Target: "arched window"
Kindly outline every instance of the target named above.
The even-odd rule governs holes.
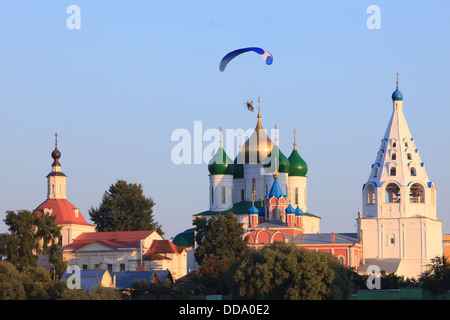
[[[416,169],[413,167],[411,167],[410,172],[411,176],[416,176]]]
[[[295,188],[295,204],[298,205],[299,203],[299,196],[298,192],[299,192],[298,188]]]
[[[396,142],[393,142],[392,145],[393,148],[397,147],[396,146]]]
[[[225,204],[226,200],[226,190],[225,186],[222,186],[222,204]]]
[[[410,160],[412,160],[412,156],[411,153],[408,153],[407,155],[407,159]]]
[[[343,265],[345,264],[345,258],[343,256],[339,256],[338,258],[339,262]]]
[[[408,142],[405,142],[405,147],[408,147]]]
[[[244,189],[241,189],[241,201],[244,201]]]
[[[395,235],[391,233],[392,234],[388,234],[388,245],[395,245]]]
[[[378,167],[376,167],[374,168],[374,172],[373,176],[374,178],[378,176]]]
[[[400,189],[396,184],[392,183],[391,183],[389,184],[388,184],[385,190],[385,202],[388,203],[400,203]]]
[[[211,187],[211,203],[214,204],[214,187]]]
[[[410,203],[424,203],[425,201],[425,193],[424,189],[422,185],[418,183],[416,183],[412,185],[410,189]]]
[[[370,205],[371,204],[375,204],[375,190],[372,184],[370,184],[365,187],[366,192],[366,203]]]
[[[391,156],[391,160],[396,160],[396,153],[393,153]]]
[[[396,176],[396,167],[391,167],[390,172],[390,176]]]

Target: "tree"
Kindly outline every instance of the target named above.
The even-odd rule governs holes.
[[[195,239],[197,246],[194,256],[197,262],[201,267],[206,257],[210,256],[214,256],[219,259],[235,260],[240,258],[247,249],[247,242],[242,237],[244,230],[234,214],[229,213],[225,215],[221,214],[214,216],[207,220],[205,217],[196,217],[193,223],[195,227]]]
[[[432,293],[442,294],[444,300],[446,300],[447,292],[450,288],[450,264],[445,256],[437,256],[430,261],[432,262],[427,265],[427,270],[420,275],[419,282],[420,286],[431,291]]]
[[[162,236],[163,234],[161,227],[158,223],[154,221],[153,212],[154,200],[143,195],[143,188],[141,184],[131,183],[130,184],[123,180],[118,180],[115,184],[111,185],[108,191],[105,191],[100,205],[97,209],[91,208],[89,212],[90,217],[96,226],[96,231],[100,232],[109,231],[132,231],[155,230]]]
[[[52,264],[60,266],[63,270],[64,266],[62,258],[58,253],[60,249],[59,238],[61,235],[61,227],[55,224],[55,217],[44,215],[39,215],[35,212],[31,212],[26,210],[20,210],[16,213],[13,211],[7,211],[4,221],[8,228],[10,233],[5,233],[0,235],[0,254],[21,271],[25,267],[37,267],[37,255],[49,256]],[[58,270],[60,272],[64,271]]]
[[[348,277],[349,273],[345,267],[341,265],[337,259],[329,253],[312,251],[302,248],[298,248],[294,245],[279,242],[266,246],[261,249],[250,249],[246,252],[241,261],[235,262],[230,269],[229,277],[232,297],[236,299],[259,299],[296,300],[349,299],[353,286]]]

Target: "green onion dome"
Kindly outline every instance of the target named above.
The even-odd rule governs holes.
[[[211,175],[232,175],[234,170],[234,165],[232,160],[228,157],[223,148],[224,147],[220,147],[217,152],[216,154],[211,160],[208,165],[208,169]]]
[[[244,163],[245,161],[244,156],[242,152],[239,152],[234,161],[234,165],[233,178],[237,179],[242,178],[244,178]]]
[[[269,155],[264,159],[263,166],[265,168],[271,168],[281,173],[288,173],[289,171],[290,164],[288,159],[281,151],[278,146],[279,145],[275,145]],[[273,168],[271,162],[273,160],[275,164]],[[278,168],[276,167],[278,164]]]
[[[308,169],[306,162],[303,159],[299,154],[295,147],[294,149],[289,157],[289,176],[306,176]]]

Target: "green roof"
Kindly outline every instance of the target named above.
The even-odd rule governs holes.
[[[198,213],[193,215],[194,216],[209,216],[213,215],[226,214],[230,212],[236,215],[248,215],[248,211],[252,206],[252,202],[250,201],[240,201],[242,202],[235,203],[232,208],[222,211],[213,211],[209,210]],[[320,217],[310,213],[305,212],[304,211],[303,216],[308,216],[320,218]],[[254,203],[254,204],[257,209],[261,209],[261,201],[258,201]]]
[[[193,247],[194,245],[194,228],[190,228],[175,236],[171,243],[173,243],[178,246],[185,247]]]

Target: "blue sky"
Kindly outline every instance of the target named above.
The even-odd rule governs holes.
[[[208,164],[175,165],[171,160],[172,132],[181,127],[193,132],[194,121],[202,121],[203,128],[253,128],[256,122],[256,114],[243,109],[243,102],[261,96],[262,123],[267,130],[277,124],[280,131],[280,148],[288,156],[292,149],[292,131],[296,127],[299,152],[308,164],[308,206],[310,212],[322,217],[321,232],[356,232],[355,219],[361,209],[361,188],[367,179],[392,112],[391,93],[395,90],[395,73],[400,72],[400,89],[404,95],[404,112],[429,177],[437,186],[438,218],[444,222],[444,233],[450,233],[447,225],[450,218],[450,175],[448,169],[450,129],[449,92],[450,55],[449,22],[450,3],[446,1],[229,1],[225,2],[201,1],[42,1],[5,1],[0,4],[0,146],[1,154],[0,179],[0,232],[7,230],[3,223],[5,210],[33,209],[46,199],[46,177],[51,168],[54,133],[58,131],[62,170],[67,176],[67,198],[89,219],[88,208],[98,206],[105,190],[119,179],[142,184],[146,195],[155,200],[154,215],[169,238],[191,226],[192,215],[208,208]],[[274,63],[267,67],[258,56],[249,53],[232,62],[223,73],[218,70],[219,61],[228,51],[249,46],[263,47],[274,55]],[[67,7],[74,4],[81,8],[81,30],[70,30],[66,27]],[[378,5],[381,11],[381,30],[369,30],[366,25],[368,5]]]

